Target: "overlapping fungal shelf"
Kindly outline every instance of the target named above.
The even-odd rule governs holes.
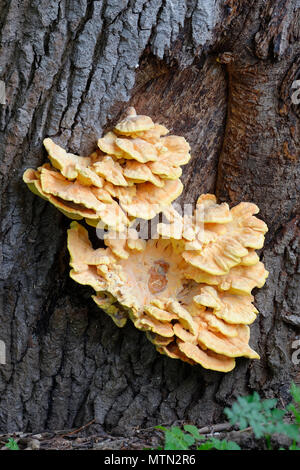
[[[236,357],[242,356],[257,360],[259,356],[249,345],[250,331],[249,326],[256,318],[258,312],[253,303],[252,288],[263,286],[268,274],[255,251],[263,246],[264,238],[267,228],[264,222],[254,216],[259,211],[255,204],[242,203],[230,210],[227,204],[217,205],[214,195],[204,195],[199,198],[193,216],[183,218],[171,208],[165,212],[171,223],[158,225],[159,239],[141,240],[132,228],[120,238],[116,232],[107,232],[105,239],[106,249],[92,250],[87,231],[76,222],[72,223],[68,236],[68,245],[71,258],[71,277],[78,283],[92,286],[95,291],[94,300],[121,328],[129,318],[138,329],[146,332],[148,338],[162,354],[210,369],[227,372],[234,368]]]
[[[68,217],[75,220],[68,231],[68,245],[71,269],[70,275],[75,282],[93,287],[95,293],[92,297],[98,306],[109,315],[118,327],[123,327],[129,319],[140,330],[144,331],[159,353],[216,371],[229,372],[235,367],[235,358],[242,356],[257,360],[260,356],[249,346],[250,332],[249,325],[255,321],[258,312],[253,303],[252,289],[263,286],[268,274],[256,251],[263,247],[267,225],[254,215],[260,211],[255,204],[243,202],[230,209],[227,203],[218,204],[214,195],[206,194],[199,197],[193,215],[179,214],[171,204],[182,192],[181,166],[187,164],[190,158],[190,146],[183,137],[168,134],[168,129],[144,115],[137,115],[134,109],[130,107],[125,118],[98,140],[98,149],[86,158],[68,153],[48,138],[43,141],[50,161],[37,169],[26,169],[23,178],[29,189],[52,204]],[[135,219],[151,220],[159,213],[163,213],[169,223],[157,223],[157,238],[146,240],[141,239],[132,224]],[[104,237],[105,248],[94,249],[85,228],[76,221],[82,219],[94,227],[101,222],[106,231]]]
[[[137,217],[147,220],[152,218],[181,194],[183,186],[179,178],[182,172],[181,166],[187,164],[190,158],[190,146],[182,136],[167,135],[169,131],[164,126],[154,123],[150,117],[136,114],[134,108],[130,108],[125,118],[111,131],[98,140],[98,148],[91,156],[83,157],[68,153],[49,138],[44,139],[44,143],[51,165],[47,163],[36,169],[27,169],[23,176],[24,181],[33,192],[51,203],[68,217],[75,220],[85,219],[88,224],[95,226],[101,221],[103,225],[113,230],[122,231]]]

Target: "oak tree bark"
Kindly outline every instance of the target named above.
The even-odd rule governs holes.
[[[110,431],[117,434],[133,433],[136,428],[182,420],[204,425],[221,422],[223,406],[231,404],[236,396],[256,390],[268,397],[277,397],[286,404],[291,380],[300,381],[300,362],[292,359],[294,341],[299,337],[300,318],[299,173],[300,106],[291,101],[292,85],[300,76],[300,4],[295,0],[52,0],[0,0],[0,79],[6,83],[6,105],[0,105],[1,268],[0,339],[6,343],[6,365],[0,365],[0,432],[74,428],[95,420],[88,432]],[[160,356],[143,334],[130,325],[120,330],[90,299],[90,289],[75,284],[69,277],[66,230],[70,222],[49,204],[31,194],[21,180],[25,168],[38,166],[47,160],[41,141],[48,135],[71,152],[85,155],[92,150],[105,128],[109,128],[129,105],[167,126],[172,132],[184,136],[192,146],[192,159],[183,172],[184,193],[180,202],[193,202],[203,192],[215,192],[219,200],[235,204],[243,200],[255,202],[261,209],[261,216],[270,227],[261,255],[270,274],[265,287],[254,294],[260,315],[251,328],[251,344],[261,355],[261,361],[238,360],[233,372],[226,374],[209,371]]]

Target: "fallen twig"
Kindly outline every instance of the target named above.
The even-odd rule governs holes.
[[[95,419],[92,420],[86,424],[79,428],[65,434],[59,437],[63,438],[67,436],[69,436],[77,433],[89,426],[95,422]]]
[[[200,435],[201,434],[212,434],[216,432],[228,431],[232,429],[234,427],[228,422],[224,422],[226,423],[218,423],[220,424],[206,426],[198,429]]]

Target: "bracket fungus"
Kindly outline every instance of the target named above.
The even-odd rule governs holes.
[[[256,318],[258,312],[253,303],[252,288],[263,286],[268,274],[254,250],[262,247],[267,227],[265,223],[254,216],[259,210],[254,204],[242,203],[231,209],[225,203],[218,205],[213,195],[203,195],[198,199],[194,215],[182,218],[172,207],[165,211],[170,223],[158,225],[159,239],[140,240],[136,231],[131,229],[121,234],[110,231],[106,233],[104,241],[106,248],[93,249],[86,229],[76,222],[72,222],[68,235],[68,248],[70,253],[71,277],[78,283],[91,286],[95,291],[93,298],[97,305],[108,314],[119,327],[123,327],[129,318],[136,327],[145,332],[148,338],[162,354],[210,369],[225,372],[231,371],[235,365],[235,358],[242,356],[254,359],[260,357],[249,345],[250,331],[249,326]]]
[[[129,318],[139,330],[144,331],[159,353],[216,371],[229,372],[235,367],[235,358],[242,356],[254,359],[260,357],[249,345],[250,332],[249,325],[255,321],[258,312],[253,303],[252,289],[263,286],[268,274],[255,250],[262,248],[267,227],[263,221],[254,216],[260,211],[255,204],[243,202],[230,209],[227,203],[217,204],[215,195],[205,194],[199,197],[193,214],[181,216],[170,204],[182,193],[181,166],[187,164],[190,158],[190,146],[183,137],[168,134],[168,128],[153,122],[150,117],[136,114],[135,109],[130,107],[125,118],[98,140],[98,149],[86,158],[67,152],[48,138],[43,141],[51,163],[46,163],[37,169],[26,169],[23,179],[31,191],[48,201],[73,221],[68,232],[68,247],[70,255],[71,278],[78,283],[91,286],[95,292],[93,299],[100,308],[109,315],[118,327],[123,327]],[[131,226],[136,218],[147,220],[153,219],[159,213],[163,213],[169,222],[157,224],[157,238],[144,241]],[[106,230],[103,241],[106,247],[94,249],[85,228],[76,221],[83,219],[94,227],[101,221]]]
[[[168,129],[160,124],[154,123],[150,117],[136,114],[134,108],[129,108],[127,116],[110,131],[98,140],[98,149],[91,156],[83,157],[68,153],[48,137],[43,141],[51,164],[44,164],[36,170],[30,169],[26,170],[22,179],[34,193],[49,201],[68,217],[75,220],[85,219],[88,224],[96,227],[100,220],[105,227],[122,232],[136,217],[148,220],[153,218],[181,194],[183,186],[179,179],[182,171],[181,166],[189,162],[190,156],[190,146],[183,137],[168,134]]]

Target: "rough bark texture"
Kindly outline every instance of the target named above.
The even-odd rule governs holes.
[[[6,82],[7,103],[0,106],[1,250],[1,270],[0,339],[6,342],[7,365],[0,365],[0,432],[73,428],[95,420],[87,432],[110,431],[117,434],[133,433],[136,428],[184,420],[205,426],[220,421],[224,405],[230,404],[237,395],[255,389],[268,396],[278,396],[286,403],[291,379],[300,382],[300,366],[292,362],[292,342],[299,337],[300,318],[299,173],[299,107],[291,102],[291,85],[300,75],[299,6],[295,0],[225,0],[174,0],[34,1],[0,0],[0,79]],[[262,255],[270,274],[266,286],[256,294],[256,302],[261,314],[252,327],[252,342],[263,358],[258,362],[241,359],[233,372],[226,375],[191,366],[159,355],[143,334],[130,325],[120,330],[90,300],[90,290],[76,285],[69,277],[66,231],[69,222],[52,207],[30,193],[22,181],[22,172],[29,167],[36,167],[47,159],[42,144],[43,137],[50,136],[74,153],[86,154],[95,147],[96,140],[120,115],[129,104],[187,138],[192,148],[192,160],[184,170],[183,181],[186,187],[180,202],[192,202],[202,192],[216,192],[219,199],[233,203],[248,199],[257,203],[270,229]]]

